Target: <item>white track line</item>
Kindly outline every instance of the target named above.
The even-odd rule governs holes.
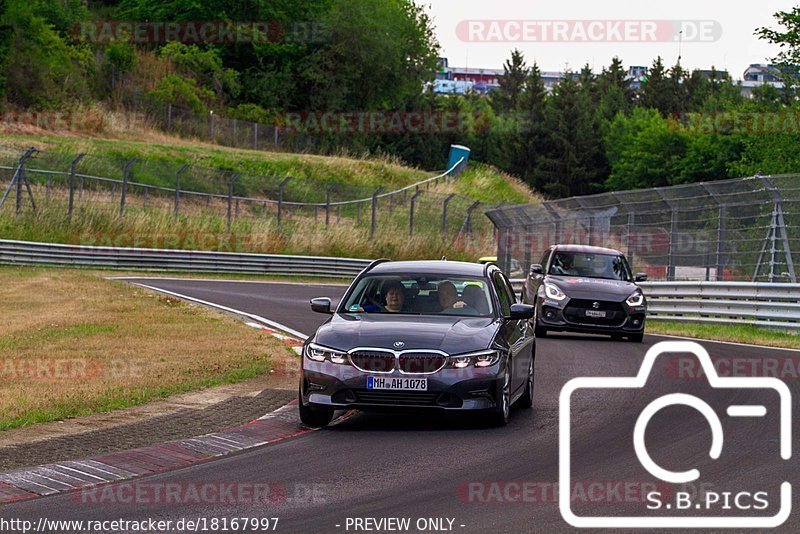
[[[290,334],[302,340],[306,340],[308,336],[300,332],[289,327],[257,315],[217,304],[167,290],[134,282],[130,284],[158,292],[171,295],[183,299],[231,313],[247,317],[254,320],[276,329]]]
[[[732,345],[745,347],[758,348],[783,351],[800,352],[800,349],[788,348],[769,346],[741,343],[700,338],[659,334],[647,334],[645,335],[652,336],[681,339],[706,342]]]

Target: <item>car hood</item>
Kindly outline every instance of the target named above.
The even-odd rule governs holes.
[[[596,299],[614,301],[623,301],[637,289],[636,284],[629,282],[615,280],[592,278],[573,276],[548,276],[547,281],[552,282],[559,286],[569,298],[590,299]]]
[[[337,314],[318,329],[313,341],[332,348],[345,351],[360,347],[373,347],[397,350],[420,349],[436,349],[452,354],[456,354],[486,349],[490,346],[501,323],[501,319],[466,317],[442,316],[427,316],[376,314]],[[402,342],[403,346],[399,348],[394,346],[394,342]]]

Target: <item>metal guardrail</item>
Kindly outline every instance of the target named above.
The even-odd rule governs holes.
[[[648,318],[652,320],[667,320],[689,322],[748,324],[800,329],[800,284],[779,283],[725,282],[683,281],[675,282],[659,282],[639,283],[648,301]],[[525,279],[516,279],[511,281],[515,290],[521,291]]]
[[[338,278],[353,278],[369,264],[371,260],[341,258],[197,251],[157,249],[103,247],[39,243],[5,240],[0,240],[0,264],[29,265],[40,265],[127,270],[144,270],[260,274]]]
[[[0,240],[0,264],[27,265],[43,265],[108,269],[260,274],[338,278],[353,278],[367,266],[371,260],[342,258],[136,248],[122,248],[52,244],[5,240]],[[649,319],[699,322],[750,324],[800,329],[800,284],[733,282],[646,282],[640,284],[648,300],[648,315]],[[516,291],[520,291],[524,280],[515,278],[512,283]]]

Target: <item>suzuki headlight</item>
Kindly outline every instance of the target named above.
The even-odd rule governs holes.
[[[551,283],[544,283],[545,295],[549,298],[558,301],[564,300],[566,298],[566,294],[556,285]]]
[[[629,306],[634,307],[641,306],[644,301],[644,297],[643,293],[639,290],[637,290],[629,296],[626,300],[626,302]]]
[[[314,361],[321,362],[328,360],[329,361],[336,364],[348,364],[347,353],[319,345],[314,343],[311,343],[306,346],[305,353],[306,357]]]
[[[498,351],[490,350],[483,351],[472,353],[453,356],[450,357],[447,364],[447,368],[463,369],[472,366],[478,368],[489,367],[497,363],[500,358],[500,354]]]

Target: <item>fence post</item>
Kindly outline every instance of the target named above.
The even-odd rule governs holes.
[[[80,161],[86,154],[85,153],[81,153],[72,161],[70,169],[69,188],[68,216],[68,222],[71,222],[73,214],[74,208],[74,199],[75,179],[76,169],[77,165]]]
[[[464,225],[464,229],[465,233],[470,234],[472,233],[472,228],[471,224],[472,212],[482,203],[479,201],[475,201],[467,210],[467,214]]]
[[[325,224],[327,228],[329,226],[330,218],[330,201],[331,191],[334,186],[329,186],[326,190],[326,194],[325,217]]]
[[[167,127],[167,131],[171,131],[172,127],[172,105],[168,103],[168,108]]]
[[[16,185],[16,215],[20,213],[21,209],[22,181],[25,180],[25,184],[35,213],[36,207],[31,189],[24,172],[24,166],[28,159],[38,150],[31,146],[20,158],[17,169],[10,182],[0,201],[0,208],[2,207],[14,186]]]
[[[278,210],[277,219],[279,232],[282,228],[282,219],[283,199],[284,189],[286,185],[291,179],[291,177],[287,177],[279,184]]]
[[[252,124],[254,124],[253,135],[253,150],[257,149],[258,141],[258,123],[256,122]]]
[[[276,146],[277,147],[279,143],[279,131],[277,126],[273,126],[274,132],[274,146]]]
[[[179,212],[180,196],[180,180],[181,176],[188,168],[190,164],[184,164],[176,173],[175,189],[174,202],[174,220],[177,220]]]
[[[724,204],[720,204],[718,211],[717,247],[716,248],[716,281],[724,281],[724,267],[726,262],[724,254],[724,249],[726,226],[726,208]]]
[[[232,216],[232,211],[234,183],[238,177],[238,173],[234,173],[229,177],[228,182],[227,212],[227,233],[230,234],[231,232]]]
[[[372,205],[371,220],[370,237],[370,241],[373,242],[375,237],[377,211],[378,195],[382,188],[383,187],[378,187],[374,192],[372,196]]]
[[[143,191],[143,208],[146,208],[147,206],[148,194],[149,187],[148,186],[144,186]]]
[[[446,235],[447,227],[447,221],[448,205],[452,199],[457,195],[451,194],[444,200],[443,204],[442,225],[441,233],[444,237]]]
[[[120,217],[124,216],[127,188],[130,172],[131,166],[137,162],[137,158],[133,158],[125,164],[123,171],[123,181],[121,193],[120,208]]]
[[[209,120],[209,138],[212,139],[214,138],[214,120],[213,109],[209,114],[210,119]]]
[[[635,215],[632,211],[628,215],[627,228],[626,245],[628,261],[630,266],[633,267],[634,263],[633,234],[634,227],[635,221]]]
[[[357,212],[357,224],[360,224],[361,220],[361,202],[359,202],[356,204]]]
[[[237,126],[237,119],[233,119],[233,134],[232,145],[235,146],[236,146]]]
[[[409,233],[410,237],[413,237],[414,227],[414,215],[416,199],[424,191],[418,187],[416,191],[412,196],[410,200],[410,206],[409,229]]]

